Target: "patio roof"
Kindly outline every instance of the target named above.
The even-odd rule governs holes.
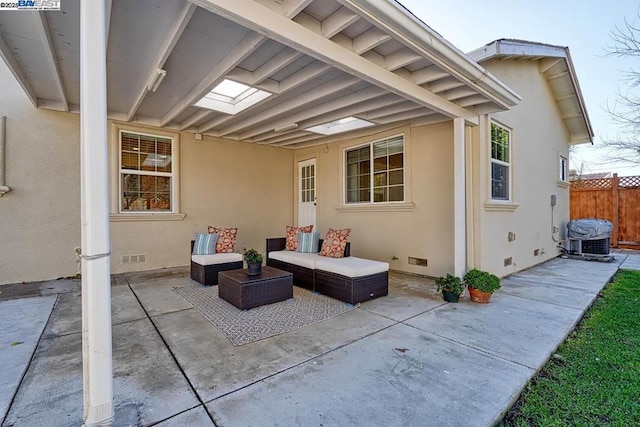
[[[459,117],[471,122],[480,114],[506,110],[520,101],[519,96],[395,1],[351,0],[197,0],[190,1],[150,0],[136,2],[114,0],[107,3],[107,65],[108,115],[111,119],[289,148],[298,148],[323,142],[325,136],[305,129],[349,117],[366,120],[378,127],[403,123],[428,124]],[[0,54],[36,107],[80,113],[80,0],[64,0],[60,11],[34,12],[6,12],[0,15]],[[225,79],[244,84],[271,94],[235,114],[217,111],[194,105]]]
[[[568,47],[558,46],[528,41],[509,39],[499,39],[469,53],[471,58],[481,63],[494,58],[539,61],[539,70],[547,79],[563,120],[568,130],[571,143],[576,144],[592,142],[594,135]]]

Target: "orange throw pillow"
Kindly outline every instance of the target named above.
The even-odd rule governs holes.
[[[297,249],[298,240],[297,238],[298,232],[311,233],[313,228],[313,224],[308,226],[300,227],[286,226],[286,239],[285,250],[290,251],[296,251]]]
[[[236,244],[238,228],[221,228],[209,226],[208,229],[208,233],[218,233],[218,239],[216,245],[216,253],[233,253],[235,250],[235,244]]]
[[[324,239],[320,253],[320,255],[329,257],[338,258],[344,257],[344,253],[351,229],[341,229],[339,230],[329,229]]]

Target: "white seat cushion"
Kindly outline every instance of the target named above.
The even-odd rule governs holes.
[[[330,272],[352,278],[365,276],[385,272],[390,268],[388,263],[354,257],[350,256],[351,257],[337,258],[321,257],[322,259],[315,263],[315,269]]]
[[[196,263],[202,265],[208,265],[228,263],[233,262],[242,261],[242,255],[237,253],[217,253],[212,255],[192,255],[191,260]]]
[[[306,253],[301,253],[293,251],[288,251],[284,250],[282,251],[274,251],[269,253],[269,258],[307,268],[311,269],[315,269],[315,265],[317,261],[322,260],[324,257],[319,256],[318,254]]]

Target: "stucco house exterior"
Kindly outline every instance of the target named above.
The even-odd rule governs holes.
[[[263,251],[265,238],[283,236],[285,226],[314,224],[322,235],[330,228],[351,228],[352,255],[389,262],[394,270],[430,276],[461,273],[474,266],[504,276],[557,256],[569,217],[568,146],[591,141],[593,135],[568,48],[516,40],[499,40],[465,55],[395,1],[349,0],[224,0],[113,2],[107,2],[106,98],[110,267],[113,273],[188,265],[190,240],[209,225],[239,227],[236,251],[253,247]],[[0,116],[6,117],[0,135],[0,222],[0,284],[74,276],[78,270],[76,248],[81,247],[81,193],[101,190],[81,187],[81,175],[94,173],[81,163],[80,1],[64,0],[60,12],[0,12]]]

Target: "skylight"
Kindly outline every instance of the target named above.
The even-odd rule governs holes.
[[[325,135],[330,135],[376,125],[374,123],[351,116],[327,123],[311,127],[306,129],[308,131]]]
[[[210,109],[233,115],[238,113],[270,96],[272,94],[228,79],[225,79],[220,83],[194,105],[196,106]]]

